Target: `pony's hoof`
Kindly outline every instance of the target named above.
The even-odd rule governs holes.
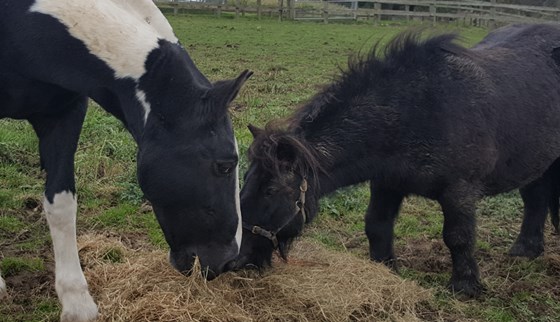
[[[526,257],[532,259],[536,258],[543,254],[544,250],[544,243],[541,241],[532,241],[528,239],[518,239],[512,246],[509,251],[509,256]]]
[[[397,259],[392,255],[391,256],[381,257],[381,258],[370,255],[370,260],[377,263],[382,263],[396,274],[399,274],[399,268]]]
[[[469,298],[474,298],[480,296],[484,292],[485,288],[481,282],[477,279],[451,279],[449,289],[456,295],[463,296]]]
[[[400,273],[399,267],[397,259],[393,258],[388,260],[383,261],[384,264],[395,273],[398,274]]]

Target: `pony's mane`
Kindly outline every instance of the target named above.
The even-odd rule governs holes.
[[[422,30],[410,30],[399,34],[389,41],[386,46],[382,46],[382,40],[377,41],[369,52],[365,54],[358,53],[350,56],[348,60],[347,69],[340,68],[340,74],[334,78],[333,82],[326,86],[307,103],[299,108],[292,116],[290,122],[304,127],[324,114],[337,113],[331,109],[345,108],[345,104],[328,104],[334,102],[343,102],[364,94],[380,82],[388,83],[400,74],[422,69],[435,64],[444,64],[444,55],[474,58],[474,54],[467,49],[455,43],[459,36],[454,33],[442,34],[422,39]]]
[[[422,31],[409,31],[398,34],[382,49],[379,40],[366,55],[355,54],[349,58],[347,70],[341,70],[341,74],[330,84],[326,86],[307,103],[303,105],[290,116],[286,118],[269,122],[260,135],[256,138],[249,150],[249,156],[252,161],[258,161],[264,168],[273,173],[279,173],[282,167],[282,160],[278,159],[279,150],[290,149],[298,155],[292,168],[305,176],[310,170],[313,175],[323,172],[323,168],[332,162],[332,154],[328,152],[311,145],[305,138],[304,133],[307,128],[311,127],[323,117],[331,117],[341,109],[345,108],[347,104],[330,104],[338,102],[344,102],[368,91],[381,79],[386,82],[399,73],[439,63],[444,63],[444,55],[450,55],[463,57],[472,56],[469,50],[454,43],[457,38],[457,34],[443,34],[422,40]]]

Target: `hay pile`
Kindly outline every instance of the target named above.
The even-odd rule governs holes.
[[[85,235],[80,238],[80,255],[85,267],[85,272],[91,291],[99,305],[102,321],[411,321],[419,320],[417,312],[423,300],[431,298],[431,294],[412,282],[405,281],[391,273],[381,265],[376,265],[348,254],[331,252],[308,240],[302,240],[293,249],[289,263],[276,262],[274,268],[260,275],[253,271],[224,274],[208,283],[197,274],[187,277],[179,274],[169,266],[166,253],[148,246],[133,250],[126,247],[117,239],[94,235]]]

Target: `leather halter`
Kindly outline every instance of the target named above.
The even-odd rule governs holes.
[[[256,235],[258,235],[268,239],[272,242],[274,249],[278,249],[278,240],[276,236],[278,232],[288,225],[293,219],[301,213],[303,220],[304,225],[307,220],[305,210],[306,194],[308,187],[307,181],[304,177],[300,184],[300,194],[298,199],[295,203],[296,212],[282,225],[274,231],[268,230],[256,225],[250,225],[244,222],[242,223],[242,227],[247,230]]]

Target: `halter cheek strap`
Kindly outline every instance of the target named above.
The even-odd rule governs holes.
[[[300,194],[298,199],[295,203],[295,207],[296,211],[284,224],[274,231],[270,231],[256,225],[250,225],[244,222],[242,223],[242,227],[247,230],[251,231],[253,234],[261,236],[268,239],[272,242],[274,250],[278,248],[278,240],[276,236],[278,232],[282,230],[286,226],[298,215],[301,213],[303,220],[303,225],[307,221],[307,217],[305,211],[306,194],[308,187],[307,181],[304,177],[300,185]]]
[[[308,187],[307,181],[306,179],[302,179],[302,181],[300,185],[300,193],[299,198],[296,202],[295,204],[296,208],[296,211],[293,217],[297,216],[297,214],[301,212],[303,219],[303,223],[307,222],[307,217],[305,212],[306,194]]]

